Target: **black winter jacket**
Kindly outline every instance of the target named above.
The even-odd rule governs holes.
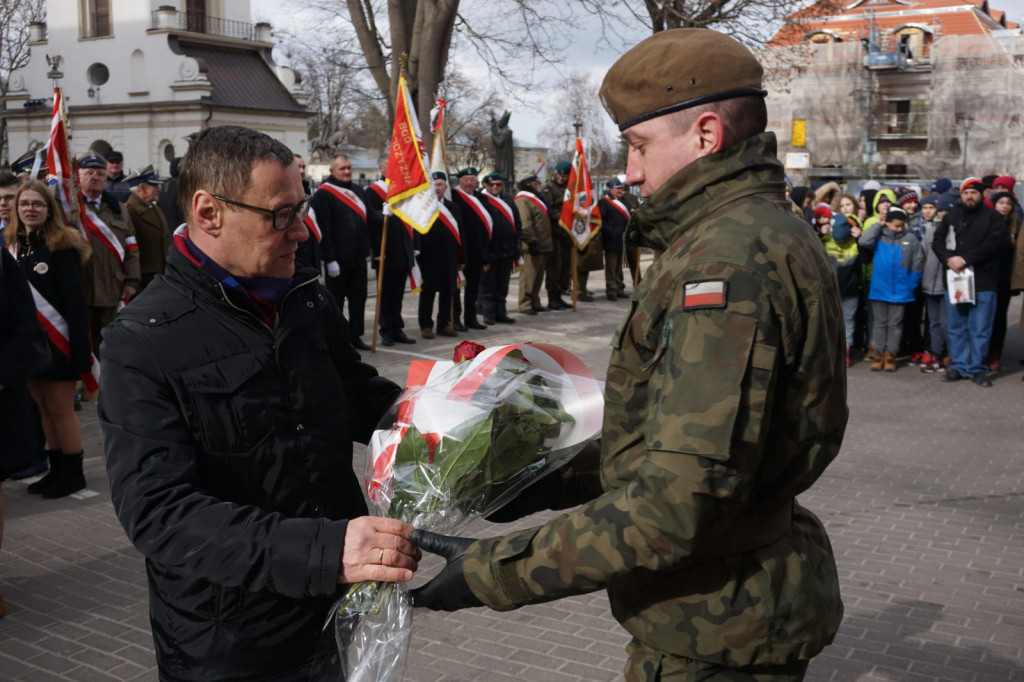
[[[974,266],[975,291],[996,291],[1005,252],[1012,250],[1011,241],[1002,216],[994,210],[982,204],[976,211],[969,211],[962,205],[949,211],[937,227],[932,243],[932,249],[942,265],[952,256],[961,256],[968,266]],[[955,232],[955,240],[948,239],[950,231]],[[955,248],[949,247],[955,243]]]
[[[348,327],[331,296],[310,270],[297,272],[273,330],[227,301],[219,283],[172,248],[165,277],[153,282],[104,332],[100,415],[114,510],[136,548],[145,556],[150,589],[150,614],[161,681],[306,680],[328,610],[343,591],[337,582],[347,520],[367,513],[352,463],[352,440],[365,442],[400,389],[363,362],[349,343]]]

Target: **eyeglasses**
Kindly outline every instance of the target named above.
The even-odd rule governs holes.
[[[40,201],[20,201],[17,205],[18,208],[23,209],[42,209],[47,207],[47,203]]]
[[[486,183],[489,186],[499,186],[499,187],[504,185],[504,183],[500,181],[494,181]]]
[[[247,204],[217,195],[211,195],[216,199],[225,203],[247,209],[267,214],[273,217],[273,228],[278,231],[284,231],[290,227],[297,215],[301,221],[306,217],[312,196],[307,194],[300,203],[276,209],[270,209]]]

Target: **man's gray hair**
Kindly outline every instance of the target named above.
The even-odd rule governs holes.
[[[179,207],[187,219],[191,217],[193,196],[199,189],[239,201],[249,185],[252,171],[257,163],[266,161],[279,162],[284,167],[294,163],[295,155],[285,144],[261,132],[241,126],[218,126],[202,130],[187,137],[189,148],[180,163],[179,194]]]

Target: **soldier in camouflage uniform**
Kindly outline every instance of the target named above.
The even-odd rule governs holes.
[[[627,179],[647,199],[633,215],[626,239],[661,252],[634,293],[631,310],[613,339],[600,456],[601,494],[540,527],[477,541],[414,532],[418,547],[446,556],[446,569],[414,595],[416,605],[449,610],[484,604],[499,611],[606,588],[614,616],[632,636],[626,680],[802,680],[809,660],[833,640],[843,615],[833,551],[822,523],[794,499],[812,485],[838,453],[847,420],[843,320],[836,278],[818,238],[789,212],[774,134],[766,133],[761,68],[752,54],[733,39],[707,29],[678,29],[658,33],[627,52],[606,75],[601,98],[629,144]],[[569,468],[533,487],[580,483]]]

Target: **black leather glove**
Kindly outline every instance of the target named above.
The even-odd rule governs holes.
[[[467,548],[476,540],[438,534],[426,530],[415,529],[410,536],[410,540],[422,550],[444,557],[447,564],[442,571],[425,585],[410,592],[415,606],[433,610],[456,611],[465,608],[484,606],[483,602],[471,591],[463,573],[463,558]]]

